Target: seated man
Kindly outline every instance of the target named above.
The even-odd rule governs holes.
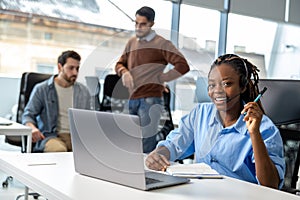
[[[26,106],[22,118],[22,123],[32,128],[32,142],[36,143],[33,152],[61,152],[72,151],[72,148],[70,136],[68,116],[68,108],[72,107],[77,108],[86,109],[90,109],[90,95],[88,89],[83,84],[76,82],[78,74],[81,57],[76,51],[64,51],[58,58],[58,74],[52,76],[48,79],[36,85],[31,94],[29,101]]]

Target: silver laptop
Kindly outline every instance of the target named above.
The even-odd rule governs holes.
[[[115,114],[107,112],[103,112],[77,109],[69,109],[70,130],[72,140],[75,169],[78,173],[92,177],[143,190],[149,190],[178,184],[187,183],[189,179],[164,174],[156,172],[145,171],[143,148],[142,147],[142,135],[138,117],[133,115],[119,114]]]

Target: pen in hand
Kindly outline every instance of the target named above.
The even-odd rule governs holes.
[[[164,166],[161,171],[164,172],[166,172],[167,168],[167,166]]]
[[[265,86],[263,89],[258,95],[255,99],[254,102],[257,102],[262,96],[266,91],[267,89]],[[248,112],[244,112],[244,115],[248,114],[246,113]]]
[[[254,102],[257,102],[262,96],[266,91],[267,89],[265,86],[263,89],[255,99]]]

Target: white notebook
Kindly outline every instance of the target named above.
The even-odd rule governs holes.
[[[185,177],[192,178],[223,178],[223,176],[219,174],[216,170],[213,169],[208,165],[204,163],[196,163],[192,164],[177,164],[169,166],[166,171],[167,173],[172,175],[175,176]]]

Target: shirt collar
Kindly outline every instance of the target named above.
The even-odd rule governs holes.
[[[57,78],[58,74],[54,74],[56,75],[52,75],[48,80],[48,86],[53,87],[54,87],[54,80],[56,76]]]
[[[246,135],[248,131],[246,124],[245,120],[244,122],[243,120],[244,116],[242,113],[239,118],[235,124],[234,123],[234,128],[240,133]]]
[[[141,38],[138,38],[138,41],[147,41],[148,42],[152,40],[152,38],[153,40],[156,35],[157,35],[155,31],[153,30],[152,30],[149,32],[150,33],[145,36]]]

